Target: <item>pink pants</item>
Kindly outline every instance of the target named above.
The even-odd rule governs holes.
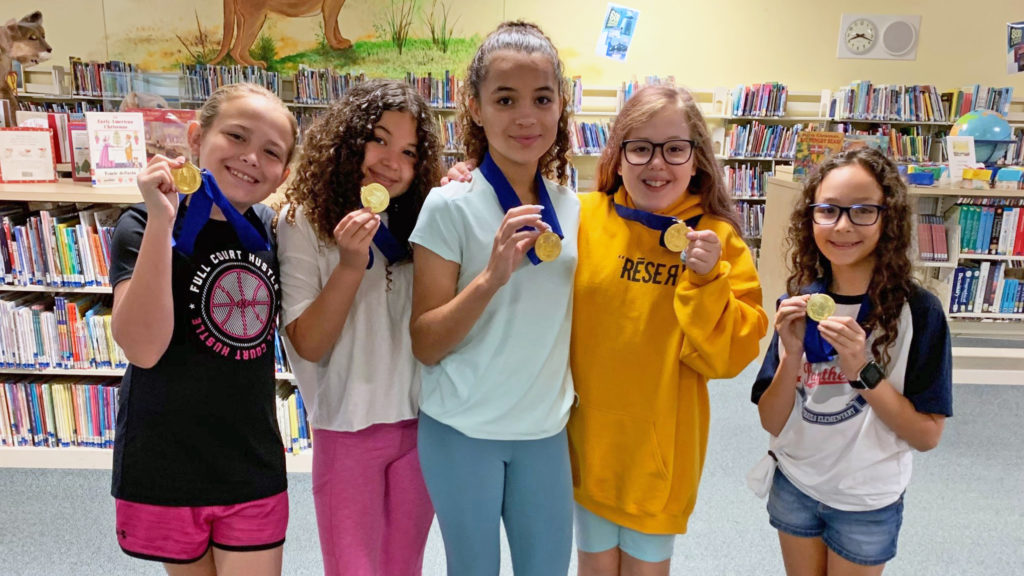
[[[390,424],[378,424],[356,432],[342,432],[314,429],[313,471],[312,486],[325,572],[325,576],[400,576],[421,574],[424,550],[434,511],[421,473],[417,450],[417,420],[408,420]]]

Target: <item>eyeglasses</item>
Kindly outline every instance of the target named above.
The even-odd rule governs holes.
[[[642,139],[623,140],[621,145],[625,159],[631,165],[640,166],[648,164],[653,158],[656,150],[660,148],[662,152],[662,156],[666,163],[672,165],[682,165],[689,161],[696,146],[695,141],[686,139],[675,139],[657,143]]]
[[[836,225],[845,212],[852,224],[860,226],[872,226],[878,221],[880,214],[886,207],[881,205],[869,204],[856,204],[849,206],[842,206],[822,203],[818,204],[811,204],[813,222],[820,225]]]

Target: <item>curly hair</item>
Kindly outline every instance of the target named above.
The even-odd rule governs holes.
[[[906,188],[894,163],[879,151],[867,147],[831,157],[811,174],[790,219],[786,243],[790,256],[790,275],[786,281],[789,294],[796,294],[820,277],[831,278],[831,264],[819,249],[814,239],[811,205],[822,183],[832,171],[845,166],[859,166],[871,174],[882,190],[884,210],[881,215],[882,228],[875,252],[875,262],[867,293],[873,309],[861,326],[868,332],[878,327],[879,332],[871,346],[872,355],[884,365],[888,365],[891,359],[888,348],[897,339],[899,320],[903,305],[910,297],[914,288],[909,250],[911,246],[912,232],[911,208]]]
[[[334,244],[333,231],[338,222],[347,214],[361,207],[360,190],[364,176],[361,169],[365,156],[365,146],[374,136],[374,128],[386,110],[410,113],[416,122],[416,162],[413,179],[407,191],[399,197],[392,199],[387,209],[389,230],[402,245],[406,246],[427,193],[440,179],[440,142],[437,125],[426,102],[411,86],[396,80],[373,80],[353,86],[347,95],[320,115],[304,137],[303,149],[294,178],[284,195],[290,206],[285,219],[294,224],[295,208],[301,206],[320,240],[327,245]]]
[[[562,184],[567,183],[569,161],[568,156],[571,150],[569,124],[572,115],[569,104],[570,94],[569,84],[564,74],[564,66],[551,40],[534,24],[522,21],[509,21],[501,24],[485,38],[468,67],[464,87],[461,91],[457,119],[467,158],[480,165],[488,148],[488,142],[484,129],[473,120],[470,110],[470,102],[474,100],[479,102],[481,85],[487,77],[489,61],[493,54],[502,51],[530,54],[540,53],[550,59],[558,84],[558,101],[560,112],[555,141],[540,159],[539,166],[543,175]]]
[[[715,157],[709,130],[697,102],[689,91],[680,87],[658,85],[644,87],[633,95],[622,108],[617,116],[599,161],[597,187],[601,191],[612,196],[624,183],[619,171],[622,160],[622,143],[631,131],[651,120],[656,114],[670,107],[675,107],[682,112],[694,144],[694,159],[697,171],[689,183],[688,192],[699,196],[703,212],[728,222],[742,235],[741,222],[730,193],[725,186],[720,165]]]

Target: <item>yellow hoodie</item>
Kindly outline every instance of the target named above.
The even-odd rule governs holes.
[[[660,233],[617,215],[611,196],[596,192],[581,195],[581,214],[578,241],[579,257],[575,280],[571,364],[578,401],[567,424],[576,502],[592,512],[622,526],[648,533],[685,533],[695,502],[707,445],[709,414],[707,379],[734,377],[758,355],[758,345],[767,328],[759,280],[748,247],[730,223],[710,216],[701,217],[697,230],[714,230],[723,245],[720,261],[709,274],[701,276],[689,272],[676,254],[659,245]],[[689,193],[662,213],[683,221],[703,213],[697,196]],[[634,207],[622,188],[613,197],[618,204]]]

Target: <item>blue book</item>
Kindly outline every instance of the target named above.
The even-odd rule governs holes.
[[[991,229],[994,218],[994,208],[990,206],[984,206],[981,211],[981,218],[974,244],[974,251],[978,254],[987,254],[988,248],[988,241],[991,235]]]
[[[1005,313],[1013,313],[1014,301],[1017,291],[1019,280],[1010,278],[1005,280],[1004,289],[1002,296],[1002,301],[1000,307],[1000,312]]]
[[[296,399],[296,410],[298,426],[298,432],[300,449],[307,446],[309,436],[307,428],[305,406],[301,394],[297,387],[295,391]]]
[[[24,391],[28,400],[30,423],[29,428],[32,438],[32,442],[33,446],[45,446],[45,435],[39,402],[35,389],[36,385],[32,384],[24,383]]]
[[[948,312],[952,313],[956,313],[960,311],[960,302],[962,298],[967,270],[963,267],[957,267],[954,272],[954,276],[951,285],[953,288],[952,293],[948,307]]]
[[[106,433],[108,424],[107,421],[108,416],[107,412],[107,398],[101,385],[96,385],[89,388],[95,388],[95,392],[98,397],[99,414],[98,447],[107,448],[107,437]]]

